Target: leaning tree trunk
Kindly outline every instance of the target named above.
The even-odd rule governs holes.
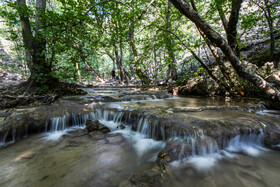
[[[79,54],[81,59],[89,70],[94,74],[97,80],[103,83],[106,81],[99,76],[99,75],[89,63],[88,63],[84,54],[81,46],[75,41],[74,41],[76,49],[78,50],[78,54]]]
[[[263,91],[263,92],[269,99],[273,100],[280,101],[280,92],[266,81],[258,75],[246,69],[224,38],[209,25],[196,11],[192,9],[189,3],[185,0],[170,0],[175,7],[184,15],[188,18],[194,23],[195,23],[198,28],[200,28],[203,33],[207,36],[209,40],[223,51],[239,76],[244,79],[247,80]]]
[[[198,30],[201,36],[203,37],[211,52],[215,58],[218,65],[223,75],[225,82],[227,82],[228,81],[231,88],[236,90],[241,96],[244,96],[244,91],[243,93],[242,87],[239,87],[238,84],[234,83],[231,78],[230,76],[230,72],[228,70],[219,54],[217,53],[216,49],[212,43],[208,40],[206,35],[202,32],[200,28],[197,27]],[[228,28],[227,30],[229,24],[224,14],[221,6],[217,0],[216,1],[216,5],[221,19],[225,30],[227,32],[228,30]],[[238,20],[238,16],[232,16],[233,12],[235,12],[236,11],[231,11],[230,22],[232,28],[235,22],[235,24],[237,24]],[[232,40],[233,42],[236,41],[236,34],[237,34],[236,30],[236,26],[228,32],[235,32],[235,40]],[[194,10],[197,12],[197,10],[194,0],[191,0],[191,4]],[[239,56],[239,51],[237,45],[235,49],[236,50],[237,50]],[[234,23],[233,19],[237,19]],[[239,6],[239,10],[240,8],[242,6]]]

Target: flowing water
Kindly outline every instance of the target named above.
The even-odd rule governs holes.
[[[265,119],[279,119],[279,111],[264,110],[255,114],[247,111],[235,110],[209,110],[209,108],[218,106],[231,107],[242,105],[242,101],[227,102],[220,98],[201,98],[197,97],[187,98],[176,97],[167,99],[159,99],[156,95],[144,93],[135,95],[131,94],[132,90],[128,89],[128,97],[121,90],[105,90],[93,89],[87,97],[72,98],[70,97],[56,105],[49,106],[41,110],[51,111],[52,118],[45,122],[45,132],[34,135],[26,135],[22,140],[18,141],[14,138],[7,141],[8,132],[0,137],[0,145],[6,145],[0,151],[0,186],[117,186],[134,174],[152,168],[159,152],[170,142],[177,141],[184,143],[181,151],[182,153],[186,145],[190,147],[190,155],[186,157],[179,154],[178,159],[168,165],[167,170],[169,178],[163,186],[275,186],[280,186],[279,178],[280,174],[280,153],[265,148],[263,143],[264,135],[261,131],[238,135],[227,140],[224,147],[219,146],[216,142],[206,136],[203,131],[194,129],[192,133],[180,133],[174,130],[171,134],[166,132],[158,115],[184,121],[197,120],[221,120],[239,118],[245,119],[254,116],[261,117]],[[97,119],[112,130],[110,134],[95,133],[89,135],[84,125],[88,119]],[[114,102],[94,101],[89,98],[101,96],[121,98]],[[16,136],[16,132],[12,132],[12,137]],[[83,100],[87,100],[84,105]]]
[[[151,164],[155,161],[157,153],[164,147],[164,142],[145,138],[139,133],[127,129],[119,132],[117,131],[107,135],[97,135],[91,138],[83,127],[78,125],[67,129],[61,129],[66,125],[64,120],[67,120],[67,115],[60,118],[53,118],[51,121],[51,131],[38,135],[36,135],[26,138],[15,144],[0,150],[0,186],[98,186],[116,186],[122,181],[130,177],[132,173],[146,169],[151,167]],[[116,127],[117,123],[110,121],[107,125],[112,128]]]
[[[279,174],[280,162],[280,156],[279,152],[267,151],[256,157],[252,157],[247,155],[241,154],[236,154],[234,158],[225,157],[223,158],[216,156],[211,157],[211,156],[200,159],[194,160],[191,159],[187,160],[182,164],[170,167],[169,170],[171,177],[165,186],[176,186],[174,187],[189,186],[207,187],[226,186],[232,187],[239,186],[253,187],[266,186],[280,186]],[[199,165],[203,165],[204,169],[203,170],[199,168]],[[206,164],[209,168],[205,168]]]

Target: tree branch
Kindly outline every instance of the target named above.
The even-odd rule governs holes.
[[[138,18],[140,20],[142,17],[147,11],[153,3],[155,0],[152,0],[145,9],[142,13]]]

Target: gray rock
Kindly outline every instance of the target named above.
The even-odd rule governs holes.
[[[120,129],[125,129],[125,127],[122,123],[121,125],[116,128]]]
[[[266,80],[271,84],[273,84],[271,85],[279,89],[280,87],[280,71],[279,71],[277,72],[276,72],[268,77]]]
[[[112,131],[107,127],[103,125],[97,120],[92,119],[88,119],[86,122],[86,127],[89,133],[90,132],[95,131],[99,131],[103,133],[107,133]]]

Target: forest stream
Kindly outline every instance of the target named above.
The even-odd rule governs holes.
[[[121,89],[89,88],[84,90],[89,93],[85,96],[67,96],[50,105],[31,107],[1,111],[0,147],[0,186],[127,186],[132,185],[141,186],[158,186],[158,181],[154,181],[152,174],[142,178],[144,171],[153,171],[156,165],[164,160],[164,170],[161,174],[163,179],[162,186],[264,186],[280,186],[280,162],[279,158],[280,154],[277,150],[280,146],[280,111],[274,110],[266,110],[264,106],[254,101],[235,100],[227,101],[221,97],[176,97],[164,92],[154,91],[139,91],[132,88]],[[103,133],[98,131],[88,132],[85,124],[91,120],[97,120],[110,129],[110,133]]]

